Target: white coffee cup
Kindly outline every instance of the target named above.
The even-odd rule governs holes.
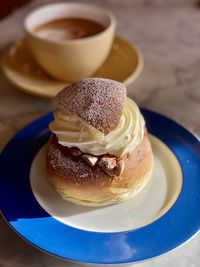
[[[111,49],[115,33],[116,21],[113,15],[108,11],[99,7],[87,4],[75,3],[54,3],[56,4],[51,4],[40,7],[29,14],[24,21],[24,27],[27,34],[27,44],[33,56],[39,65],[50,75],[60,80],[71,82],[93,75],[105,61]],[[46,38],[39,36],[34,30],[34,28],[40,25],[51,21],[66,18],[82,18],[97,22],[104,27],[103,31],[91,36],[79,39],[65,40],[49,40]]]

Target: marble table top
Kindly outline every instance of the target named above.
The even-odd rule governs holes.
[[[118,23],[117,33],[137,45],[143,52],[145,61],[144,70],[138,79],[128,87],[128,95],[134,98],[139,105],[159,112],[173,118],[198,134],[200,133],[200,77],[199,73],[200,65],[200,8],[196,3],[199,1],[185,0],[128,0],[124,1],[118,0],[93,0],[81,2],[92,2],[109,9],[116,15]],[[51,101],[27,95],[15,89],[0,72],[0,149],[2,149],[12,136],[21,128],[29,122],[53,109]],[[26,267],[59,267],[63,266],[73,267],[78,266],[52,257],[32,247],[14,233],[0,216],[0,267]],[[136,265],[140,267],[196,267],[200,266],[200,233],[186,244],[174,251],[155,259]],[[14,11],[11,15],[0,21],[0,50],[4,49],[10,43],[24,34],[22,24],[24,16],[35,7],[45,3],[54,2],[47,0],[35,0],[23,7]]]

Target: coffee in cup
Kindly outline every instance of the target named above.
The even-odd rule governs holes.
[[[27,44],[34,58],[41,67],[49,74],[57,79],[68,82],[73,82],[80,79],[94,75],[107,58],[111,49],[114,37],[116,24],[114,16],[108,11],[99,7],[87,4],[75,3],[55,3],[40,7],[27,16],[24,22],[24,26],[27,34]]]
[[[99,23],[88,19],[78,18],[66,18],[62,19],[59,19],[50,21],[46,23],[39,25],[36,26],[33,30],[37,35],[39,37],[54,41],[58,41],[56,40],[62,41],[75,39],[79,39],[95,35],[101,32],[105,29],[105,27]]]

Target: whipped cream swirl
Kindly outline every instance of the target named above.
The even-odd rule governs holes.
[[[95,155],[102,155],[107,153],[115,156],[120,157],[134,150],[142,141],[144,134],[144,129],[145,123],[137,105],[131,99],[127,98],[124,110],[123,111],[118,126],[112,131],[109,134],[105,135],[83,120],[76,115],[68,114],[69,115],[64,114],[60,111],[54,112],[54,121],[50,123],[50,130],[57,136],[59,144],[69,147],[76,147],[85,153],[89,153]]]

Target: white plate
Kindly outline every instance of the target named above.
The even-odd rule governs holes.
[[[67,225],[84,230],[99,232],[118,232],[132,230],[148,224],[158,218],[170,209],[180,193],[182,182],[181,168],[176,158],[166,145],[157,138],[151,135],[150,138],[155,159],[155,165],[151,180],[144,189],[131,199],[122,203],[98,208],[79,206],[77,205],[62,199],[54,190],[48,181],[46,174],[46,146],[43,146],[37,154],[32,164],[30,175],[31,185],[34,196],[42,207],[52,216],[56,219]]]

